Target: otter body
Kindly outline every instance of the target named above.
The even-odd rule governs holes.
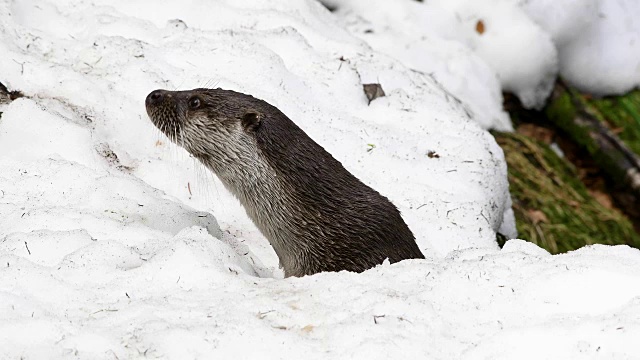
[[[217,175],[226,188],[240,200],[248,215],[274,248],[286,276],[303,276],[325,271],[349,271],[360,272],[380,264],[387,258],[393,263],[404,259],[424,258],[415,242],[413,234],[402,219],[398,210],[388,199],[361,182],[278,109],[263,101],[242,93],[219,89],[197,89],[189,91],[174,91],[156,90],[148,95],[146,101],[147,113],[154,124],[173,141],[184,148]]]

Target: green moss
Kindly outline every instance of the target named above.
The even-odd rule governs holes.
[[[602,126],[607,127],[635,152],[640,151],[640,93],[636,91],[627,95],[613,98],[595,99],[585,96],[570,88],[557,87],[555,98],[545,109],[548,119],[566,133],[570,135],[572,141],[587,150],[597,165],[608,174],[609,178],[615,181],[625,178],[626,174],[624,169],[619,166],[627,160],[624,153],[611,148],[611,144],[607,142],[601,143],[603,138],[595,135],[598,131],[593,127]]]
[[[585,100],[588,107],[599,119],[607,124],[620,138],[629,148],[637,154],[640,154],[640,90],[637,90],[623,96]]]
[[[576,126],[573,120],[578,114],[575,101],[579,103],[583,100],[579,95],[568,90],[563,92],[560,96],[549,104],[545,109],[547,117],[553,121],[558,127],[571,135],[573,141],[587,148],[590,154],[594,154],[599,151],[599,147],[591,137],[587,127]]]
[[[574,117],[576,113],[576,110],[571,99],[571,95],[567,92],[563,92],[557,99],[546,108],[547,116],[551,118],[570,119]]]
[[[593,198],[579,179],[573,166],[564,159],[558,156],[546,145],[519,134],[503,133],[496,133],[496,139],[504,150],[509,169],[510,190],[514,201],[514,209],[519,237],[537,244],[552,253],[560,253],[576,249],[589,244],[626,244],[640,248],[640,237],[634,230],[629,220],[617,211],[603,206]],[[572,111],[571,101],[556,103],[554,110],[566,115]]]

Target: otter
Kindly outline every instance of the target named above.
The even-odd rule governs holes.
[[[251,220],[269,241],[276,253],[286,276],[302,276],[328,271],[343,271],[361,272],[380,264],[388,258],[391,264],[406,259],[424,258],[411,231],[403,220],[398,209],[385,197],[360,181],[278,109],[264,101],[242,93],[228,90],[199,88],[187,91],[154,90],[147,97],[145,103],[149,118],[170,140],[182,147],[214,173],[243,206]]]

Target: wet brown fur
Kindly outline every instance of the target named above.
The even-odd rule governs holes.
[[[189,91],[175,91],[155,90],[146,99],[147,112],[153,123],[176,143],[182,146],[217,175],[225,186],[239,199],[251,219],[270,242],[278,256],[286,276],[303,276],[325,271],[349,271],[360,272],[380,264],[387,258],[393,263],[406,259],[424,258],[416,244],[412,233],[401,217],[396,207],[385,197],[361,182],[278,109],[263,101],[242,93],[219,89],[196,89]]]

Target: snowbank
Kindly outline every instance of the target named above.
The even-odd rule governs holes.
[[[474,111],[485,112],[488,123],[499,123],[503,113],[494,105],[499,99],[495,79],[479,59],[451,41],[441,52],[442,59],[458,59],[461,73],[450,67],[450,83],[467,78],[488,83],[460,95],[444,89],[431,75],[410,68],[399,60],[377,51],[352,34],[322,6],[312,1],[191,1],[188,6],[178,0],[159,4],[152,0],[42,1],[0,1],[0,81],[27,96],[0,107],[0,358],[242,358],[470,358],[517,358],[561,355],[574,358],[599,354],[607,358],[636,354],[638,333],[640,253],[625,247],[594,247],[555,257],[533,245],[514,240],[498,251],[495,241],[496,229],[512,236],[514,228],[503,156],[490,134],[481,129]],[[399,208],[428,259],[381,266],[361,274],[329,273],[297,279],[280,279],[275,253],[216,179],[158,133],[145,115],[143,100],[155,88],[191,88],[201,86],[217,86],[250,93],[279,107],[359,178],[390,198]],[[380,82],[388,96],[367,103],[361,84]],[[495,89],[471,106],[459,102],[464,96],[473,101],[480,88]]]
[[[549,35],[537,25],[516,5],[502,0],[438,0],[423,2],[408,0],[395,1],[391,7],[383,0],[347,0],[335,2],[336,12],[351,31],[366,41],[375,49],[397,58],[413,68],[431,74],[447,88],[469,105],[479,123],[486,128],[509,130],[511,126],[507,115],[502,109],[502,91],[515,92],[526,107],[541,107],[549,94],[556,78],[558,65],[557,52]]]
[[[466,105],[473,118],[483,127],[504,130],[512,130],[508,114],[502,110],[502,98],[500,82],[493,69],[466,45],[446,35],[460,33],[460,26],[456,26],[456,20],[452,14],[438,7],[424,4],[411,0],[397,1],[390,7],[386,1],[350,0],[334,2],[335,13],[340,19],[342,24],[354,34],[365,41],[374,49],[397,59],[410,68],[431,75],[449,91]]]
[[[411,71],[398,62],[371,51],[364,44],[341,29],[321,5],[311,2],[274,3],[268,12],[259,6],[242,9],[218,3],[215,14],[205,13],[199,6],[213,6],[203,2],[190,7],[170,3],[156,12],[142,11],[150,3],[123,1],[116,8],[91,6],[73,2],[66,4],[43,3],[30,9],[25,1],[4,10],[12,31],[5,28],[1,52],[8,55],[0,59],[8,85],[24,92],[63,121],[76,121],[83,130],[81,156],[86,157],[106,144],[122,168],[151,185],[195,208],[212,212],[229,232],[249,231],[247,238],[258,245],[259,253],[273,257],[270,248],[258,234],[238,204],[210,175],[158,134],[144,113],[143,98],[154,88],[191,88],[211,84],[252,94],[277,106],[362,180],[390,198],[399,207],[423,250],[443,255],[452,250],[472,246],[495,247],[495,234],[510,206],[503,155],[493,138],[468,118],[464,107],[428,76]],[[361,84],[380,81],[388,95],[368,105]],[[72,140],[58,137],[69,130],[63,128],[41,134],[66,144]],[[7,137],[29,138],[30,134],[16,134],[9,115]],[[20,102],[9,105],[7,114],[20,117]],[[43,148],[39,155],[57,154],[66,157],[58,148]],[[73,154],[65,158],[87,165],[91,159],[78,160]],[[508,235],[515,233],[512,225],[503,229]],[[439,157],[427,156],[433,150]],[[50,108],[54,99],[58,108]],[[11,152],[0,155],[11,158]],[[252,16],[264,12],[266,16]]]
[[[252,277],[218,256],[224,249],[199,229],[189,229],[177,235],[169,245],[144,262],[125,249],[109,242],[98,242],[91,251],[71,253],[54,266],[41,266],[28,259],[25,248],[0,255],[0,312],[3,317],[0,336],[2,358],[55,358],[70,357],[86,359],[139,358],[193,359],[198,358],[279,359],[385,359],[390,358],[477,359],[601,358],[629,359],[640,351],[637,337],[640,332],[640,252],[624,247],[595,246],[564,255],[551,256],[530,243],[511,240],[502,251],[462,250],[445,259],[410,261],[378,267],[362,274],[344,273],[324,273],[310,277],[281,280]]]
[[[412,0],[398,0],[391,3],[380,0],[323,0],[340,17],[342,24],[375,49],[398,59],[411,68],[431,74],[449,90],[465,102],[483,127],[506,130],[510,128],[509,120],[501,109],[502,99],[500,91],[510,91],[517,95],[525,107],[541,108],[549,95],[558,74],[565,80],[582,90],[598,95],[622,94],[640,85],[640,22],[636,21],[636,14],[640,13],[640,2],[632,0],[597,0],[575,1],[529,0],[436,0],[420,2]]]
[[[584,91],[599,95],[607,95],[622,94],[634,88],[640,87],[640,24],[637,20],[637,14],[640,14],[640,2],[633,0],[582,0],[560,1],[545,0],[527,1],[517,0],[530,17],[551,35],[558,49],[560,72],[562,78]]]

